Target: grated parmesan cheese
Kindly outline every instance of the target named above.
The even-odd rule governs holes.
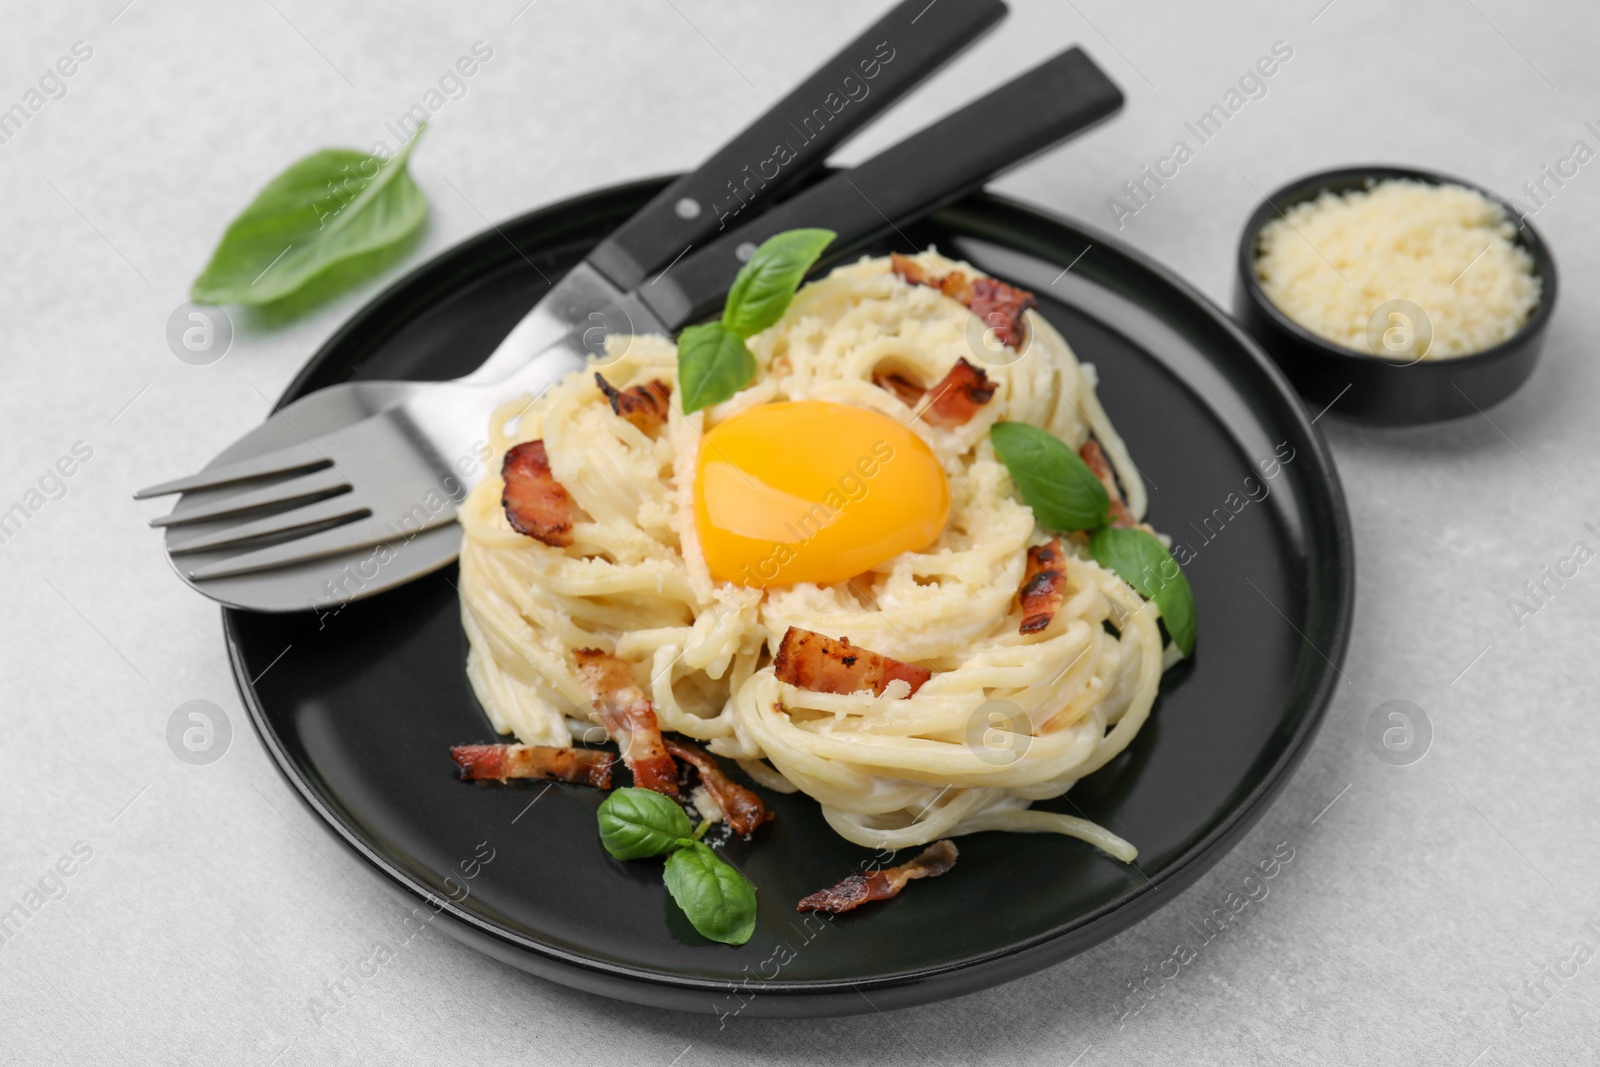
[[[1539,302],[1541,287],[1528,252],[1513,242],[1515,228],[1498,204],[1465,187],[1395,179],[1341,195],[1329,192],[1293,207],[1261,228],[1257,242],[1256,274],[1267,297],[1295,321],[1317,335],[1365,355],[1374,352],[1368,327],[1381,305],[1397,300],[1409,301],[1425,313],[1433,340],[1419,358],[1440,359],[1481,351],[1503,341],[1519,329]]]

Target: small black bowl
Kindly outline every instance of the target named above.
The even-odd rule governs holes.
[[[1538,358],[1557,297],[1556,267],[1548,247],[1529,222],[1523,221],[1513,240],[1532,256],[1534,273],[1541,281],[1541,300],[1517,333],[1481,352],[1435,360],[1394,361],[1345,347],[1315,335],[1279,309],[1261,289],[1254,270],[1258,232],[1269,219],[1328,190],[1336,194],[1363,189],[1387,179],[1411,179],[1433,184],[1453,184],[1474,190],[1501,206],[1511,220],[1520,214],[1508,201],[1471,183],[1437,173],[1409,168],[1376,165],[1345,168],[1309,175],[1275,190],[1251,215],[1239,242],[1234,310],[1236,317],[1276,362],[1309,404],[1358,420],[1385,425],[1424,423],[1471,414],[1508,397],[1530,377]]]

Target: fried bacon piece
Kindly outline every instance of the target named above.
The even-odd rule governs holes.
[[[1024,311],[1038,306],[1033,294],[987,277],[978,277],[972,282],[973,296],[969,306],[975,315],[994,331],[999,342],[1014,349],[1020,348],[1024,333]]]
[[[929,423],[947,428],[965,424],[991,399],[997,387],[989,381],[985,372],[961,357],[946,376],[926,391],[899,374],[880,374],[874,376],[874,383],[892,393],[909,407],[915,407],[928,392],[934,397],[923,415]]]
[[[480,744],[453,746],[450,751],[463,780],[527,778],[543,778],[588,785],[603,789],[610,788],[613,757],[604,751],[550,746],[531,746],[519,744]]]
[[[943,379],[932,387],[933,398],[924,416],[930,423],[947,428],[965,424],[991,399],[997,387],[989,381],[985,372],[961,357]]]
[[[695,766],[699,772],[701,781],[716,803],[730,827],[740,835],[748,835],[773,817],[756,794],[730,779],[712,756],[696,745],[668,738],[664,742],[665,748],[673,756]]]
[[[891,680],[905,680],[913,695],[932,675],[928,669],[908,664],[888,656],[852,645],[847,636],[836,640],[815,632],[790,626],[782,639],[774,665],[776,677],[783,682],[816,692],[845,694],[869,689],[880,697]]]
[[[502,468],[503,485],[502,504],[508,521],[513,529],[553,547],[564,547],[572,544],[573,501],[551,472],[544,443],[540,439],[516,445],[505,453]]]
[[[1029,547],[1025,577],[1019,591],[1023,615],[1019,631],[1024,634],[1037,633],[1047,629],[1064,602],[1067,585],[1062,544],[1059,537],[1045,544]]]
[[[616,742],[637,786],[675,797],[679,795],[677,766],[664,745],[652,703],[635,681],[631,668],[624,660],[597,649],[581,649],[574,652],[580,678],[609,736]]]
[[[1079,450],[1079,455],[1091,472],[1096,476],[1106,489],[1110,502],[1111,526],[1116,527],[1133,527],[1139,524],[1127,506],[1117,482],[1114,471],[1099,443],[1090,437]]]
[[[922,878],[936,877],[951,870],[958,857],[958,850],[948,838],[933,843],[908,863],[885,870],[874,870],[865,874],[853,874],[834,886],[806,896],[797,905],[797,911],[819,911],[837,913],[848,911],[868,901],[887,899],[897,896],[909,881]]]
[[[918,284],[934,288],[965,305],[996,333],[997,338],[1003,345],[1018,348],[1024,336],[1024,312],[1038,305],[1033,294],[991,278],[981,276],[968,279],[960,270],[944,275],[935,275],[911,258],[897,253],[891,255],[891,270],[911,284]]]
[[[618,390],[607,381],[600,372],[595,372],[595,379],[598,386],[609,401],[614,412],[647,434],[666,423],[672,387],[658,379],[623,390]]]
[[[964,273],[958,270],[944,275],[936,274],[919,263],[915,258],[896,253],[891,253],[891,270],[910,284],[919,285],[937,289],[946,295],[969,307],[974,295],[972,286]]]

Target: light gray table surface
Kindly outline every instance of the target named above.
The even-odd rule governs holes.
[[[434,210],[417,262],[505,217],[599,186],[690,166],[868,22],[881,3],[504,0],[490,3],[115,0],[41,5],[10,0],[0,36],[0,108],[11,105],[80,40],[93,54],[0,150],[0,512],[27,498],[62,456],[92,451],[0,547],[0,913],[42,886],[47,900],[0,942],[0,1063],[274,1064],[530,1062],[655,1065],[897,1063],[1593,1064],[1600,1025],[1596,740],[1600,563],[1590,563],[1519,626],[1507,602],[1600,525],[1595,241],[1600,161],[1581,166],[1534,217],[1559,259],[1564,291],[1540,369],[1520,394],[1483,415],[1423,429],[1377,431],[1321,419],[1343,476],[1357,539],[1359,597],[1344,678],[1311,753],[1261,823],[1212,871],[1150,919],[1077,958],[1010,985],[926,1008],[810,1022],[729,1021],[639,1008],[570,991],[503,966],[429,928],[329,1014],[314,1001],[397,930],[403,909],[290,796],[248,725],[229,675],[216,607],[174,580],[132,489],[191,468],[257,421],[311,352],[387,278],[286,326],[239,314],[233,349],[217,364],[193,367],[167,350],[164,328],[227,221],[281,166],[322,145],[368,146],[478,40],[494,55],[437,115],[412,167]],[[1129,104],[1116,121],[1000,180],[997,189],[1109,230],[1227,304],[1238,228],[1264,192],[1304,172],[1354,161],[1394,161],[1460,174],[1513,197],[1581,142],[1600,149],[1600,13],[1590,5],[1486,0],[1182,3],[1015,0],[1009,21],[845,152],[851,162],[1067,44],[1080,41],[1125,88]],[[1107,202],[1280,40],[1294,56],[1120,231]],[[1194,919],[1222,901],[1282,842],[1295,858],[1180,975],[1129,1001]],[[1425,759],[1404,768],[1381,763],[1364,740],[1373,709],[1398,698],[1424,708],[1435,735]],[[196,698],[222,706],[234,729],[226,757],[206,767],[179,762],[165,740],[173,709]]]

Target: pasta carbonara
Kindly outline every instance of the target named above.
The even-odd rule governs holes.
[[[1095,396],[1095,376],[1044,318],[1029,311],[1026,351],[981,362],[994,395],[963,425],[936,426],[874,378],[887,370],[932,382],[973,351],[973,313],[932,286],[907,284],[884,259],[862,259],[802,288],[779,322],[748,340],[760,371],[751,385],[723,403],[685,417],[678,398],[676,347],[665,337],[617,338],[602,372],[618,389],[658,380],[674,387],[665,427],[652,436],[618,416],[590,373],[573,374],[540,396],[496,411],[488,431],[496,458],[523,441],[543,440],[550,471],[577,506],[569,545],[555,548],[514,531],[502,510],[502,480],[488,476],[463,504],[460,585],[471,684],[496,729],[532,746],[603,740],[574,658],[576,650],[597,648],[627,661],[665,729],[700,740],[769,789],[810,795],[839,835],[866,848],[901,848],[983,830],[1053,832],[1080,838],[1128,862],[1134,846],[1083,818],[1030,809],[1031,802],[1057,796],[1124,750],[1149,715],[1166,661],[1156,606],[1065,537],[1065,594],[1058,611],[1038,633],[1021,633],[1019,598],[1030,547],[1051,540],[1017,492],[988,435],[996,421],[1031,423],[1076,449],[1092,435],[1108,452],[1136,520],[1146,509],[1142,483]],[[949,485],[949,519],[937,539],[842,582],[761,588],[712,579],[694,522],[697,461],[711,428],[762,404],[814,399],[882,414],[910,427],[934,453]],[[772,659],[790,626],[834,636],[932,672],[912,696],[894,681],[883,694],[814,692],[779,680]],[[939,273],[975,269],[926,252],[916,261]]]

